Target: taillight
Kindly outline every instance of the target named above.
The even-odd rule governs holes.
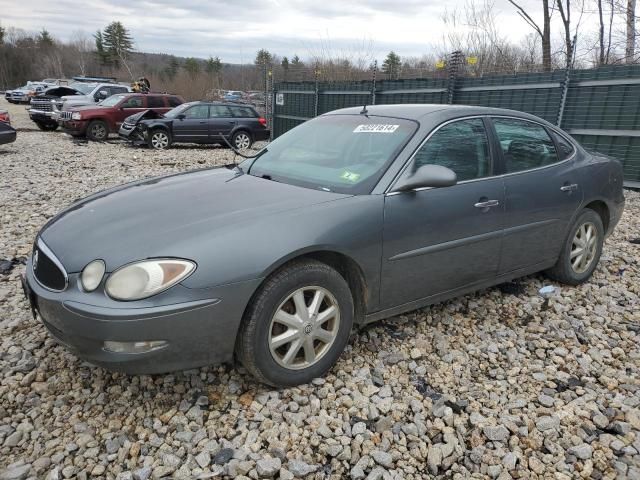
[[[261,118],[258,118],[259,123],[262,125],[266,127],[267,123],[266,119],[263,117],[259,117]]]

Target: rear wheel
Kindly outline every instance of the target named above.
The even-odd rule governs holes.
[[[251,137],[249,133],[244,131],[238,131],[233,135],[232,140],[232,144],[236,149],[241,150],[250,148],[253,142]]]
[[[160,129],[150,131],[148,142],[149,146],[155,149],[165,149],[169,147],[171,143],[171,139],[168,133],[164,130]]]
[[[602,251],[604,239],[604,229],[601,218],[596,212],[590,209],[585,209],[576,219],[570,230],[557,263],[547,272],[549,277],[560,282],[571,285],[578,285],[588,280],[597,266]]]
[[[87,128],[86,136],[91,140],[96,141],[103,141],[108,138],[109,130],[107,125],[105,121],[99,120],[92,120],[89,124]]]
[[[325,264],[314,261],[302,261],[291,264],[270,277],[260,289],[247,309],[236,341],[236,354],[244,366],[259,380],[270,385],[281,387],[302,384],[322,375],[335,364],[347,343],[352,326],[354,313],[353,298],[347,282],[338,272]]]

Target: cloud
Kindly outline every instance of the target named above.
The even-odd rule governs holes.
[[[264,48],[281,55],[291,56],[297,54],[304,58],[323,52],[346,55],[364,51],[380,59],[391,49],[403,56],[419,56],[432,50],[447,31],[441,18],[446,9],[463,8],[467,0],[451,0],[445,3],[427,2],[423,0],[324,0],[320,2],[305,0],[180,0],[86,0],[82,1],[60,0],[30,0],[28,9],[8,8],[3,10],[2,24],[35,31],[45,28],[57,38],[67,40],[81,28],[88,36],[114,20],[119,20],[131,31],[137,50],[141,51],[200,57],[219,56],[226,62],[251,62],[257,50]],[[500,12],[500,28],[504,34],[516,41],[531,30],[517,15],[507,0],[496,0],[496,7]],[[538,0],[523,0],[523,4],[536,19],[541,9]]]

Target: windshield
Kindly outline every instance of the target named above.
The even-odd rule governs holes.
[[[125,98],[125,94],[117,94],[111,96],[104,100],[99,103],[100,106],[106,107],[110,107],[114,106],[118,103],[124,98]]]
[[[197,102],[192,102],[188,103],[184,103],[176,107],[164,114],[164,117],[169,118],[174,118],[178,115],[183,112],[188,108],[195,104]]]
[[[250,167],[248,173],[255,176],[272,179],[276,181],[341,193],[358,194],[369,193],[387,168],[418,127],[417,122],[403,119],[360,115],[328,115],[306,122],[287,133],[268,145]]]
[[[72,88],[81,92],[86,95],[87,94],[88,94],[95,88],[96,84],[92,84],[83,82],[75,82],[70,85],[70,88]]]

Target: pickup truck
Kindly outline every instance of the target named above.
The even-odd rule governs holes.
[[[58,86],[48,89],[41,94],[31,99],[30,106],[28,110],[30,118],[42,130],[54,130],[58,128],[58,116],[61,111],[73,107],[84,105],[94,105],[114,94],[130,92],[131,88],[125,85],[113,83],[95,82],[77,81],[68,86]]]
[[[106,140],[109,134],[117,132],[125,118],[144,111],[149,110],[162,114],[183,103],[183,99],[177,95],[150,93],[146,94],[119,94],[111,96],[97,105],[75,107],[58,113],[59,123],[65,132],[75,136],[86,136],[89,140],[101,141]]]

